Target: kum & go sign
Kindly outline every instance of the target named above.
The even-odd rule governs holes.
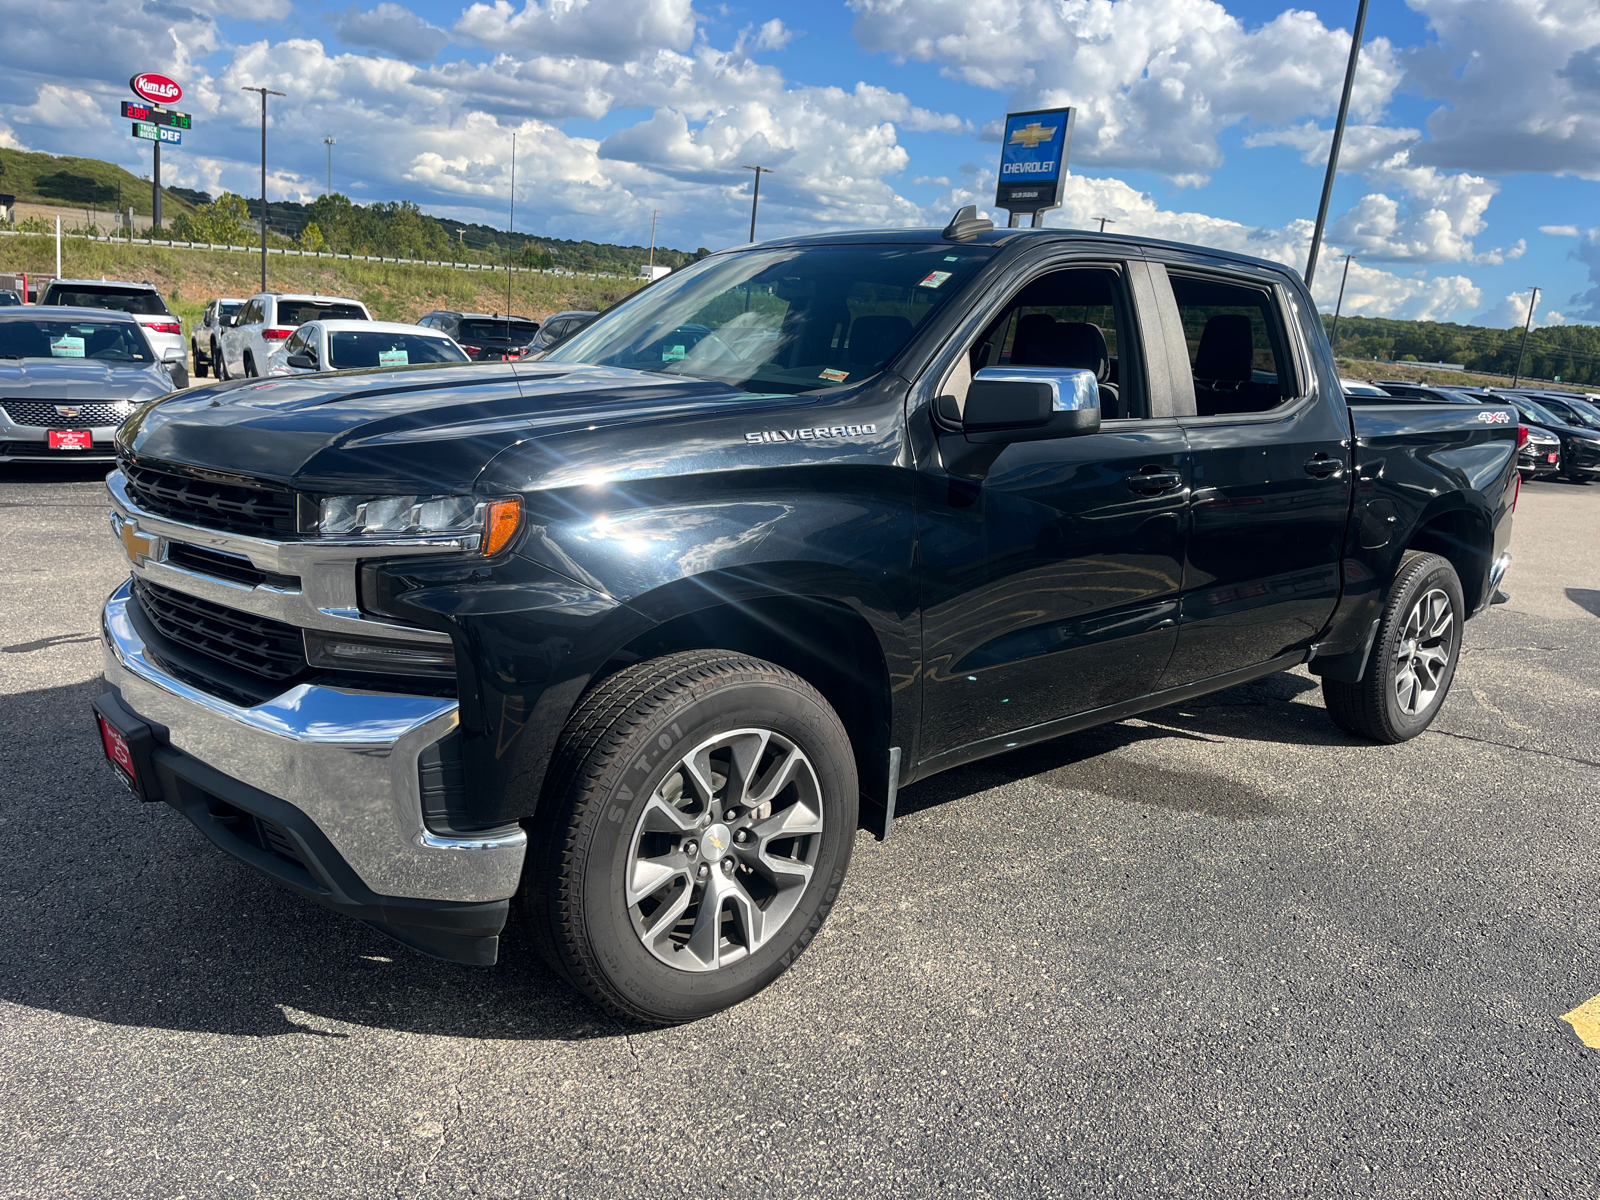
[[[166,76],[155,73],[144,73],[133,76],[130,80],[129,86],[134,93],[153,104],[162,105],[179,101],[182,96],[182,89],[180,85]]]

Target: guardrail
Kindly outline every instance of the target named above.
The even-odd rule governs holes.
[[[423,266],[491,272],[508,270],[508,264],[473,263],[445,260],[418,260],[396,257],[346,254],[268,247],[266,252],[271,255]],[[261,254],[261,247],[239,246],[145,238],[132,238],[63,233],[63,238],[120,245],[149,246],[172,249],[233,252],[255,255]],[[519,273],[643,282],[639,277],[611,273],[573,271],[558,267],[548,268],[514,267]],[[0,230],[0,236],[55,237],[53,233],[13,230]]]

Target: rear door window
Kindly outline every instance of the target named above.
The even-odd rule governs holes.
[[[1168,272],[1181,320],[1193,375],[1197,416],[1211,416],[1265,412],[1277,407],[1299,394],[1284,326],[1271,289],[1228,278],[1184,274],[1169,267]]]

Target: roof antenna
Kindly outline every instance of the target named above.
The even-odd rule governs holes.
[[[942,232],[942,237],[947,240],[958,241],[966,241],[980,233],[994,230],[993,220],[978,217],[976,205],[967,205],[957,211]]]

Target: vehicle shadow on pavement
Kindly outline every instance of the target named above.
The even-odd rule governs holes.
[[[99,680],[0,697],[0,724],[10,735],[0,747],[0,838],[7,860],[8,936],[0,946],[0,1001],[118,1025],[237,1036],[350,1036],[344,1025],[464,1038],[570,1040],[617,1036],[639,1030],[607,1017],[544,966],[524,929],[515,919],[502,941],[500,966],[480,969],[432,960],[399,945],[375,931],[292,894],[217,849],[165,803],[138,804],[104,763],[89,713]]]
[[[1565,588],[1566,597],[1593,615],[1600,616],[1600,590],[1573,587]]]
[[[1196,700],[1148,712],[1133,720],[1088,729],[943,773],[900,792],[896,813],[903,816],[1033,777],[1056,788],[1086,790],[1122,801],[1237,820],[1271,817],[1279,810],[1269,796],[1223,774],[1161,767],[1110,754],[1139,743],[1172,740],[1208,743],[1231,737],[1305,745],[1348,746],[1357,743],[1333,725],[1322,708],[1291,702],[1293,698],[1320,685],[1300,675],[1278,674]]]

